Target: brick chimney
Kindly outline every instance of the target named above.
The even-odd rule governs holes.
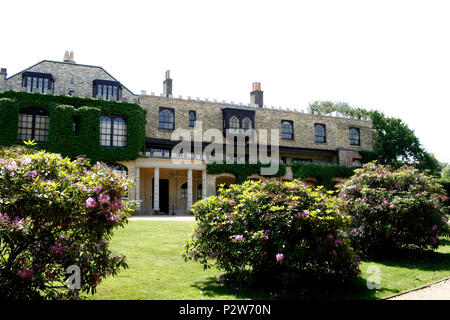
[[[165,79],[163,83],[163,93],[165,97],[171,97],[172,95],[172,80],[170,77],[170,70],[167,70],[165,74]]]
[[[252,91],[250,94],[250,103],[252,104],[254,104],[258,105],[261,109],[263,106],[263,91],[261,91],[261,83],[259,82],[253,82],[252,87]]]
[[[6,90],[6,83],[7,69],[5,68],[1,68],[0,71],[0,91]]]
[[[5,80],[6,80],[7,74],[7,69],[5,68],[1,68],[0,71],[0,79]]]

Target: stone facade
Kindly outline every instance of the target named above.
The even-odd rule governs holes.
[[[193,138],[194,128],[189,128],[189,110],[196,111],[196,120],[201,121],[203,131],[210,129],[218,129],[223,131],[224,125],[222,113],[222,108],[226,107],[240,109],[247,109],[255,111],[254,127],[256,131],[260,129],[276,129],[281,130],[281,120],[289,120],[293,122],[294,140],[279,139],[279,147],[285,147],[280,156],[290,159],[303,158],[325,160],[321,162],[339,163],[346,166],[348,162],[338,162],[337,151],[341,149],[340,153],[350,152],[353,158],[361,158],[353,153],[362,150],[373,150],[372,131],[372,125],[370,121],[357,119],[343,118],[321,115],[317,115],[292,111],[235,105],[231,105],[224,103],[167,97],[145,95],[140,97],[140,104],[147,111],[146,118],[146,136],[169,141],[172,137],[173,130],[159,129],[159,108],[169,108],[174,109],[174,129],[180,128],[189,129]],[[315,142],[314,124],[325,124],[326,132],[326,143]],[[360,132],[360,146],[350,145],[349,132],[350,127],[358,128]],[[335,156],[325,156],[312,150],[334,151]],[[204,135],[203,141],[208,142]]]
[[[23,84],[23,76],[24,72],[34,72],[51,74],[54,80],[52,91],[44,92],[59,95],[70,95],[80,97],[85,97],[92,98],[94,90],[93,85],[95,80],[101,80],[118,81],[102,68],[95,66],[77,64],[73,62],[61,62],[44,60],[10,77],[3,80],[3,85],[0,79],[0,91],[12,90],[17,91],[27,91]],[[138,103],[138,96],[134,94],[128,89],[122,85],[119,100],[130,102]]]

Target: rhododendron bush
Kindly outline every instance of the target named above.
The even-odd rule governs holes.
[[[417,249],[436,249],[441,242],[442,237],[449,234],[448,215],[448,207],[443,206],[446,198],[444,190],[437,180],[414,168],[405,166],[393,172],[390,167],[370,163],[355,171],[355,175],[341,185],[339,195],[342,200],[342,209],[352,215],[352,227],[350,232],[354,247],[369,255],[389,255],[402,248]]]
[[[332,191],[323,192],[321,188],[312,188],[300,181],[284,182],[277,180],[264,180],[262,181],[247,181],[241,185],[231,185],[229,189],[221,188],[218,195],[209,197],[194,204],[193,211],[196,216],[196,225],[191,239],[186,243],[184,255],[186,260],[192,259],[201,262],[206,269],[213,264],[226,271],[228,275],[251,274],[254,279],[260,279],[264,281],[275,280],[286,286],[295,284],[284,281],[307,275],[344,280],[356,277],[359,272],[359,261],[352,248],[346,232],[351,221],[347,215],[338,211],[335,197],[331,196]]]
[[[109,246],[109,241],[114,229],[125,224],[130,210],[130,203],[122,200],[126,195],[130,182],[125,178],[116,174],[104,164],[98,163],[92,166],[82,158],[72,161],[59,155],[18,147],[0,149],[0,296],[12,299],[58,299],[79,298],[88,293],[94,293],[101,280],[109,275],[115,275],[122,268],[127,268],[125,257],[111,253]],[[74,273],[69,271],[75,267],[79,272],[79,289],[76,285],[68,286],[67,281]]]

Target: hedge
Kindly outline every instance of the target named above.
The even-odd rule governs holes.
[[[352,176],[354,172],[355,168],[351,167],[337,165],[314,163],[303,162],[299,162],[290,165],[292,169],[294,179],[298,179],[302,180],[311,177],[318,179],[318,184],[324,186],[329,190],[332,186],[332,178],[348,178]]]
[[[301,163],[287,164],[280,164],[278,172],[274,175],[269,177],[281,177],[285,175],[287,166],[291,167],[293,174],[293,178],[303,180],[311,177],[317,179],[319,184],[324,186],[329,190],[332,186],[332,179],[337,177],[340,178],[348,178],[352,176],[354,172],[355,167],[350,167],[335,165],[315,163],[307,163],[299,162]],[[258,174],[259,176],[261,167],[266,166],[259,163],[257,164],[220,164],[214,163],[212,164],[208,164],[207,169],[208,174],[232,173],[236,178],[236,184],[243,183],[247,178],[253,174]]]
[[[254,164],[223,164],[213,163],[207,165],[207,174],[214,174],[229,173],[233,174],[236,178],[236,184],[240,184],[244,182],[247,178],[253,174],[261,175],[261,168],[270,166],[266,164],[264,165],[260,163]],[[281,177],[285,175],[286,169],[285,165],[281,164],[280,163],[278,171],[275,175],[267,177]]]
[[[82,155],[93,161],[110,162],[132,160],[137,158],[145,143],[145,111],[137,104],[78,97],[47,95],[36,93],[8,91],[0,93],[0,140],[0,146],[9,146],[23,143],[17,139],[19,110],[24,107],[40,108],[48,112],[50,116],[49,135],[49,142],[38,142],[36,148],[59,153],[64,156],[72,158]],[[100,115],[112,114],[125,118],[127,123],[127,147],[100,147]],[[79,130],[75,133],[73,129],[73,122],[75,117],[79,123]]]

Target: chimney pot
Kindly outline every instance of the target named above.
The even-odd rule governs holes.
[[[259,82],[253,82],[252,87],[253,91],[260,91],[261,89],[261,83]]]
[[[74,54],[73,51],[70,51],[70,54],[66,49],[64,56],[64,60],[63,60],[64,62],[75,63],[73,59],[74,58]]]

